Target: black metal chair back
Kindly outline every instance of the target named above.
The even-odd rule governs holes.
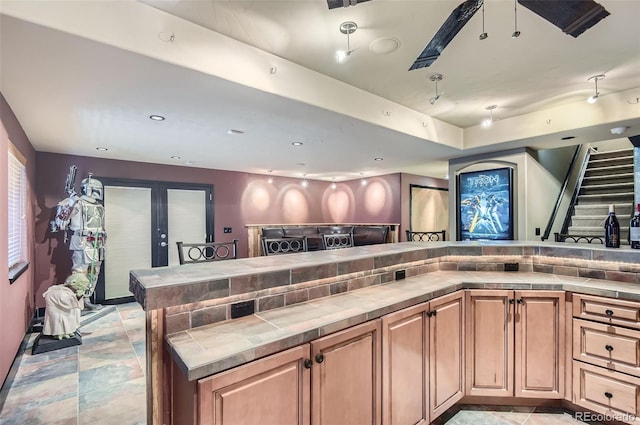
[[[269,256],[270,255],[277,255],[308,251],[307,236],[302,236],[300,237],[274,238],[262,238],[262,247],[263,255]]]
[[[415,231],[406,230],[407,241],[420,241],[424,242],[433,241],[446,241],[446,230],[436,231]]]
[[[237,258],[237,244],[238,240],[234,239],[233,241],[223,242],[197,243],[190,243],[176,242],[178,250],[179,261],[181,265],[185,264],[226,260]]]
[[[354,246],[353,233],[347,233],[339,234],[335,233],[333,234],[322,234],[323,249],[328,250],[346,248]]]

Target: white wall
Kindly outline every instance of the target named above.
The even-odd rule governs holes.
[[[449,198],[450,202],[450,218],[451,240],[455,240],[457,236],[457,230],[456,213],[458,208],[457,204],[457,177],[460,172],[465,172],[507,167],[513,168],[513,192],[514,240],[533,240],[540,241],[540,236],[535,236],[535,228],[539,227],[543,232],[556,201],[563,180],[554,176],[544,165],[537,161],[535,154],[523,148],[495,154],[490,154],[451,160],[449,164],[450,186]],[[556,175],[562,174],[554,170]]]

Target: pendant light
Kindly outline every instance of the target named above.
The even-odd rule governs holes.
[[[432,81],[435,82],[435,89],[436,95],[433,97],[429,99],[430,104],[433,105],[438,101],[443,93],[441,94],[438,93],[438,82],[442,80],[443,79],[443,75],[437,73],[432,75],[428,78]]]
[[[483,1],[482,10],[482,32],[479,36],[479,40],[484,40],[489,37],[485,30],[485,6]]]
[[[600,74],[588,78],[588,82],[593,80],[595,85],[595,94],[587,99],[587,102],[591,104],[596,103],[598,98],[599,98],[598,85],[598,80],[601,80],[605,78],[605,74]]]
[[[517,28],[517,0],[514,0],[514,31],[512,34],[512,38],[517,38],[519,37],[521,33]]]

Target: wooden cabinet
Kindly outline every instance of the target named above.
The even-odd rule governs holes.
[[[466,319],[467,333],[466,390],[468,395],[477,396],[526,397],[556,399],[564,397],[564,340],[565,334],[564,291],[557,291],[468,290],[466,295],[467,315]]]
[[[616,325],[636,329],[640,329],[640,303],[636,302],[608,298],[581,294],[573,294],[573,317],[605,323],[611,325]]]
[[[573,361],[573,391],[574,403],[578,405],[627,423],[640,423],[640,419],[636,419],[640,414],[640,378],[612,371],[581,362]]]
[[[464,396],[465,344],[465,322],[464,291],[455,293],[435,299],[430,302],[429,339],[429,349],[430,371],[429,375],[430,391],[430,412],[432,421],[458,401]]]
[[[382,375],[383,379],[383,424],[394,425],[427,424],[462,398],[464,391],[464,302],[463,291],[458,292],[382,317],[383,361]]]
[[[348,424],[379,425],[381,420],[381,344],[380,320],[374,320],[299,346],[198,381],[198,423],[204,425],[253,425],[257,424],[274,425],[319,425]]]
[[[383,425],[425,424],[430,422],[428,377],[429,373],[429,322],[427,314],[429,310],[429,303],[424,303],[382,317],[383,358],[382,371],[383,380],[382,385]]]
[[[314,361],[311,372],[312,391],[311,425],[325,425],[346,424],[379,425],[381,421],[381,329],[380,320],[374,320],[316,340],[311,342],[311,354]]]
[[[640,303],[589,295],[573,294],[573,387],[572,402],[578,405],[619,420],[630,423],[640,423],[640,419],[635,418],[640,415]]]
[[[203,425],[238,425],[275,424],[309,425],[310,391],[310,369],[304,366],[310,355],[310,346],[306,344],[198,381],[198,415],[199,423]]]

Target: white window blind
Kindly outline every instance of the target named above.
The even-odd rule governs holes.
[[[10,146],[8,157],[8,266],[10,268],[21,262],[27,262],[26,249],[26,240],[27,236],[26,221],[26,168],[23,160],[17,151]]]

